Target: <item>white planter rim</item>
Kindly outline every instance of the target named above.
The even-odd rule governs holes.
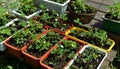
[[[28,20],[38,14],[42,12],[42,10],[39,10],[29,15],[25,15],[24,18],[21,13],[17,12],[18,9],[16,9],[12,11],[12,13],[19,17],[24,19],[27,20]]]
[[[85,45],[79,53],[77,54],[76,55],[71,61],[65,69],[67,69],[73,64],[75,59],[76,59],[79,54],[83,54],[81,53],[85,51],[84,50],[88,47],[92,47],[93,46]],[[99,69],[106,57],[107,57],[108,53],[105,51],[101,49],[94,47],[92,48],[94,48],[104,53],[105,53],[105,55],[102,60],[97,67],[97,69]]]
[[[65,0],[67,1],[63,3],[63,4],[52,1],[48,0],[44,0],[44,1],[56,4],[62,6],[64,6],[70,2],[70,0]]]
[[[81,52],[78,53],[82,54],[82,52],[84,52],[85,49],[89,47],[92,47],[104,53],[105,53],[105,55],[102,60],[97,67],[97,69],[99,69],[106,57],[107,57],[108,53],[104,50],[97,48],[89,45],[85,45],[87,46],[84,46],[83,50],[81,50]]]

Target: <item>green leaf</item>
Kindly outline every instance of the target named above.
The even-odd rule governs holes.
[[[81,26],[82,24],[82,23],[78,17],[76,20],[73,21]]]
[[[13,67],[9,65],[6,67],[9,69],[13,69]]]

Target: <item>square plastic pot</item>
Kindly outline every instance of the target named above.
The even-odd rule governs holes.
[[[28,49],[29,45],[27,45],[23,48],[22,49],[22,53],[26,62],[30,63],[32,65],[37,68],[40,68],[39,60],[40,62],[42,55],[41,57],[37,57],[31,54],[30,54],[27,52],[25,51]],[[38,36],[36,40],[38,40],[43,36],[44,38],[44,34],[45,35],[51,31],[52,30],[46,30],[46,31],[39,35]],[[54,49],[54,46],[53,46],[47,51],[46,52],[52,51],[50,50]],[[65,35],[60,34],[63,36]],[[32,42],[35,43],[35,42],[36,41]],[[54,32],[56,32],[55,30]],[[40,52],[39,51],[39,53],[40,53]],[[43,53],[43,55],[44,55],[44,54]]]
[[[44,63],[43,63],[48,57],[49,59],[50,52],[53,50],[58,48],[58,46],[56,44],[51,51],[49,51],[42,56],[40,62],[41,66],[46,69],[55,69],[51,67]],[[81,45],[80,49],[78,49],[75,55],[76,57],[77,53],[79,53],[81,51],[85,44],[84,43],[73,39],[68,37],[65,37],[62,39],[67,40],[71,40],[76,42],[80,44],[81,44]],[[72,59],[70,60],[66,63],[62,69],[67,69],[69,65],[67,64],[73,61]],[[61,42],[62,41],[58,42],[61,43]]]
[[[50,12],[54,12],[52,11],[54,10],[61,14],[65,12],[67,8],[68,4],[70,1],[71,0],[68,0],[62,4],[60,3],[55,2],[50,0],[33,0],[35,4],[35,5],[39,7],[40,4],[42,4],[47,7],[50,11]]]
[[[120,22],[118,21],[113,20],[106,18],[103,16],[103,29],[110,32],[117,34],[119,34],[120,36]]]
[[[81,39],[79,39],[73,36],[69,35],[71,32],[69,31],[74,30],[80,30],[86,32],[86,33],[90,31],[88,31],[77,27],[75,27],[71,28],[70,30],[68,30],[65,32],[66,36],[67,36],[79,41],[85,42],[85,43],[98,48],[105,50],[107,52],[111,51],[115,44],[115,42],[111,39],[109,39],[107,40],[111,42],[111,45],[107,48],[109,49],[105,49],[101,47],[95,45],[87,42]]]
[[[77,60],[77,57],[81,55],[86,49],[87,48],[93,48],[97,50],[101,53],[104,54],[104,55],[101,60],[97,66],[97,68],[95,69],[99,69],[101,66],[106,57],[107,57],[108,53],[105,51],[101,49],[93,47],[94,46],[92,46],[88,45],[84,46],[80,52],[79,51],[79,55],[78,53],[74,58],[75,59],[73,59],[67,64],[66,68],[63,69],[70,69],[68,68],[72,69],[70,68],[75,61],[76,58]],[[86,58],[87,58],[87,57],[86,56]],[[97,61],[97,60],[96,59],[96,61]]]

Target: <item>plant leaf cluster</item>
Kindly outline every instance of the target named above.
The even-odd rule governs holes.
[[[5,27],[1,29],[0,30],[0,42],[3,41],[10,36],[15,33],[19,31],[17,30],[19,30],[25,27],[27,24],[21,21],[17,22],[19,23],[14,23],[9,26],[10,27]]]
[[[98,65],[93,63],[95,62],[99,63],[101,60],[101,58],[105,57],[103,56],[106,54],[101,51],[97,49],[90,47],[86,48],[83,52],[84,53],[79,54],[72,65],[71,68],[78,69],[78,68],[83,69],[93,69],[97,67],[97,66]]]
[[[35,50],[39,52],[44,51],[48,51],[46,50],[50,49],[51,45],[52,46],[59,41],[62,37],[61,35],[52,31],[47,34],[42,36],[40,39],[36,40],[34,44],[29,46],[28,50]]]
[[[108,18],[116,20],[120,20],[120,3],[118,1],[113,4],[114,5],[108,6],[108,14],[106,14],[110,16]]]
[[[12,39],[16,44],[17,45],[26,44],[24,43],[28,42],[33,39],[37,36],[39,35],[37,34],[40,34],[43,30],[43,25],[39,23],[40,24],[36,24],[32,22],[30,22],[29,26],[25,29],[20,30],[20,31],[15,33],[12,38]]]
[[[110,46],[112,44],[110,43],[112,42],[108,41],[107,33],[103,30],[99,30],[95,28],[95,29],[90,28],[89,31],[90,32],[86,32],[82,30],[71,30],[70,36],[71,35],[78,38],[90,43],[101,47],[106,47],[106,45]]]
[[[20,1],[20,5],[18,11],[18,12],[22,13],[23,17],[25,14],[28,15],[36,11],[37,9],[34,4],[32,0],[18,0]]]
[[[44,22],[46,24],[54,28],[57,28],[61,30],[66,30],[66,29],[69,25],[62,23],[65,21],[67,20],[67,14],[58,14],[57,12],[53,11],[53,13],[43,12],[43,14],[41,14],[40,20]],[[63,22],[62,22],[62,21],[63,21]]]
[[[75,11],[77,13],[91,13],[96,12],[96,10],[93,6],[87,5],[85,4],[85,0],[75,0],[71,2],[71,9]]]
[[[80,46],[80,44],[74,41],[70,40],[66,40],[62,39],[61,42],[63,42],[59,44],[55,44],[59,47],[57,48],[56,48],[51,51],[51,55],[55,57],[51,58],[55,61],[50,61],[49,64],[53,66],[58,64],[56,63],[60,61],[60,60],[63,61],[61,60],[62,58],[65,63],[69,61],[69,59],[75,58],[74,57],[76,53],[76,49],[77,51],[78,46]]]

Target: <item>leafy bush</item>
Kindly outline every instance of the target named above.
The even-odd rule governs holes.
[[[116,2],[112,5],[110,6],[108,6],[108,14],[106,14],[110,16],[107,18],[118,20],[120,20],[120,3]]]

